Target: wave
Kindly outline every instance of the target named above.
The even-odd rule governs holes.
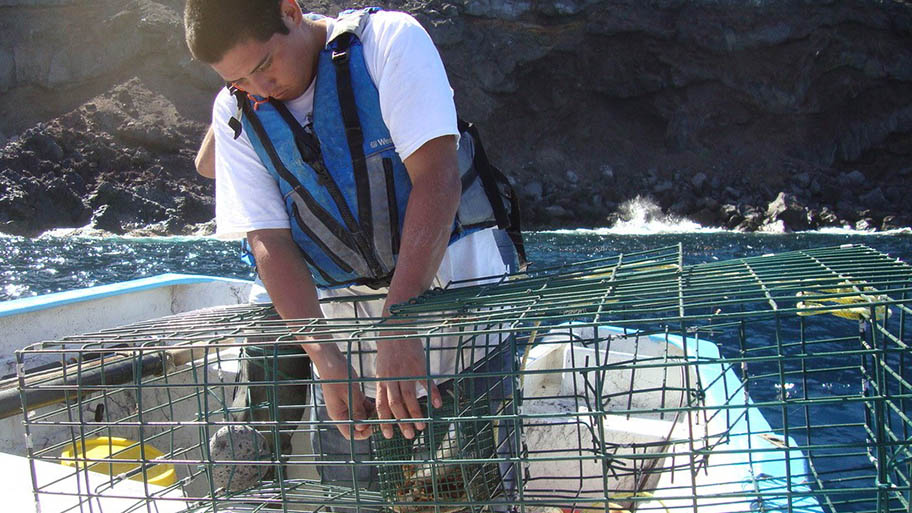
[[[878,230],[870,229],[866,230],[851,228],[843,226],[839,227],[834,226],[821,228],[814,230],[809,230],[789,232],[786,231],[781,221],[777,221],[770,224],[762,226],[755,234],[760,235],[807,234],[833,235],[844,236],[893,236],[912,235],[912,227],[906,227],[888,230]]]
[[[621,204],[618,210],[618,220],[609,227],[569,229],[545,230],[540,233],[574,234],[621,235],[639,235],[689,233],[712,233],[730,231],[719,227],[705,227],[691,220],[664,213],[659,205],[647,197],[638,196]]]
[[[619,223],[611,227],[565,229],[543,230],[534,233],[553,234],[603,235],[629,235],[633,236],[667,234],[712,233],[735,232],[721,228],[711,228],[703,227],[696,223],[685,219],[686,220],[669,223],[653,222],[642,224],[634,224],[628,225]]]
[[[638,196],[621,204],[618,210],[618,219],[612,226],[593,228],[568,228],[536,231],[537,233],[552,234],[609,235],[648,235],[671,234],[716,233],[744,233],[739,231],[720,227],[707,227],[689,219],[667,214],[649,197]],[[188,235],[170,236],[141,233],[119,235],[85,226],[80,228],[60,228],[49,230],[41,234],[38,238],[67,238],[120,240],[136,242],[149,241],[182,242],[205,241],[228,241],[241,239],[228,239],[211,234],[207,235]],[[802,231],[793,233],[817,233],[831,235],[912,235],[912,226],[885,231],[863,230],[845,227],[826,227],[816,230]],[[760,235],[778,235],[787,233],[781,220],[763,226],[754,233]],[[13,237],[1,233],[0,237]]]

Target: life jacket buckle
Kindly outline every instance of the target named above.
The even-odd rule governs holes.
[[[347,63],[349,56],[348,50],[333,50],[331,57],[333,64],[343,64]]]
[[[231,117],[228,121],[228,126],[232,129],[233,133],[233,138],[236,139],[240,136],[242,132],[243,126],[237,117]]]

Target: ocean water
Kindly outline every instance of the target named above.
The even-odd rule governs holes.
[[[111,283],[169,272],[241,278],[253,278],[252,270],[238,259],[240,243],[209,238],[172,237],[168,238],[136,238],[114,237],[97,238],[48,235],[40,238],[0,237],[0,301]],[[912,263],[912,232],[906,231],[884,234],[842,231],[777,234],[759,233],[749,234],[702,229],[687,223],[667,223],[654,225],[648,223],[609,229],[588,229],[533,232],[526,235],[528,256],[534,266],[551,266],[604,256],[677,244],[682,245],[686,264],[850,243],[862,244]]]

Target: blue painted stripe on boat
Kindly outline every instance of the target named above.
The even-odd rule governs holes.
[[[0,303],[0,317],[22,314],[29,312],[53,308],[68,304],[93,300],[114,296],[132,293],[144,290],[169,286],[219,281],[242,283],[247,283],[246,280],[200,275],[194,275],[170,273],[105,285],[103,285],[12,300]]]
[[[798,513],[822,513],[823,510],[807,484],[810,474],[806,455],[798,449],[783,450],[757,434],[773,434],[773,430],[768,421],[749,397],[745,398],[740,380],[729,363],[726,369],[721,363],[699,365],[698,371],[704,383],[710,383],[706,391],[708,404],[725,404],[744,408],[745,415],[737,414],[738,408],[728,410],[732,416],[737,416],[729,431],[734,448],[751,456],[739,466],[747,467],[750,479],[764,499],[764,507],[774,511],[789,507],[788,493],[798,493],[791,500],[791,511]],[[707,340],[687,338],[688,355],[699,356],[700,360],[722,359],[717,344]],[[685,342],[679,335],[668,334],[667,341],[683,350]],[[798,447],[797,441],[790,436],[786,442],[787,447]],[[666,340],[661,335],[652,335],[655,339]],[[790,486],[785,477],[790,475],[792,480]]]
[[[787,496],[792,493],[791,511],[798,513],[823,513],[823,509],[806,482],[809,476],[807,456],[798,449],[787,450],[787,460],[782,450],[757,434],[773,434],[773,430],[764,416],[748,397],[747,401],[740,386],[741,382],[729,364],[727,369],[721,363],[711,363],[716,359],[722,359],[718,346],[709,340],[688,337],[686,353],[690,359],[699,356],[701,363],[697,369],[702,382],[709,385],[706,391],[708,405],[717,404],[730,406],[729,430],[730,440],[733,449],[745,455],[743,463],[731,465],[732,471],[742,471],[744,483],[752,483],[765,499],[764,505],[771,511],[783,511],[789,506]],[[670,334],[666,335],[650,335],[649,338],[661,343],[669,343],[684,351],[685,342],[679,335]],[[638,331],[614,326],[601,325],[598,329],[631,336]],[[797,442],[790,436],[786,443],[788,447],[798,447]],[[789,475],[793,478],[790,486],[785,477]],[[729,397],[729,389],[734,391]]]

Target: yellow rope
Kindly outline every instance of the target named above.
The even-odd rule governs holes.
[[[806,316],[824,314],[830,314],[852,320],[870,320],[870,303],[889,301],[889,296],[881,294],[866,294],[857,292],[858,286],[848,281],[840,283],[843,287],[810,292],[800,291],[795,295],[804,299],[795,305],[800,309],[816,308],[830,306],[835,308],[799,311],[797,315]],[[874,307],[876,320],[880,320],[891,315],[890,311],[885,305]],[[820,296],[829,294],[847,294],[843,297],[821,298]],[[860,289],[865,292],[877,292],[873,287],[864,287]]]
[[[612,499],[639,498],[650,498],[654,500],[660,504],[666,513],[669,513],[669,509],[667,505],[661,500],[655,497],[652,493],[645,491],[640,491],[638,492],[632,492],[615,494],[610,497]],[[611,503],[609,501],[609,507],[611,507]]]

